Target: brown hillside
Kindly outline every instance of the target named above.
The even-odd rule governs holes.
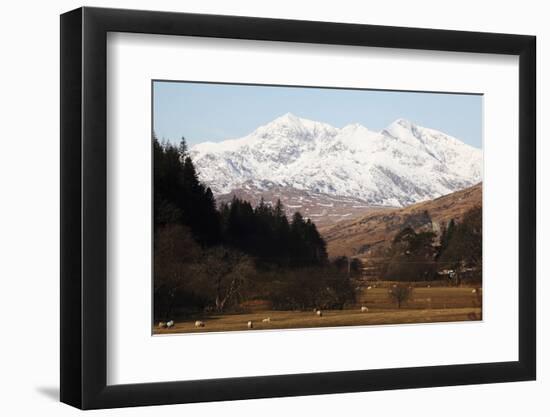
[[[480,183],[474,186],[428,201],[397,209],[382,209],[371,212],[361,217],[320,228],[320,232],[327,243],[328,252],[330,257],[345,255],[350,256],[366,256],[380,248],[386,247],[397,233],[405,227],[410,226],[417,231],[422,230],[431,230],[439,234],[441,224],[447,224],[451,219],[460,220],[465,212],[471,208],[482,204],[482,184]]]

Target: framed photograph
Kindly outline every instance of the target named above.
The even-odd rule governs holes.
[[[534,380],[536,375],[535,37],[529,36],[226,16],[93,8],[81,8],[61,15],[61,401],[85,409]]]

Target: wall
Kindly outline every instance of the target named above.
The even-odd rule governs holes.
[[[55,2],[10,2],[3,5],[0,28],[2,48],[1,76],[2,136],[0,159],[2,202],[0,206],[0,274],[3,284],[0,291],[0,317],[3,333],[0,349],[0,391],[3,399],[0,406],[5,415],[22,415],[34,412],[61,416],[77,414],[74,409],[58,403],[58,366],[59,186],[59,144],[58,140],[59,112],[59,17],[60,13],[81,6],[77,1],[62,0]],[[543,73],[548,73],[550,54],[550,31],[544,11],[544,3],[530,0],[489,2],[463,0],[459,2],[415,1],[356,2],[343,0],[323,3],[280,0],[267,2],[236,0],[230,2],[218,1],[88,1],[87,6],[99,6],[244,15],[391,25],[533,34],[538,36],[539,200],[539,257],[549,250],[550,223],[540,213],[550,208],[548,191],[543,194],[542,184],[549,179],[550,168],[541,166],[544,156],[550,157],[548,144],[539,139],[549,134],[549,123],[541,117],[550,96],[550,86]],[[174,415],[182,413],[208,415],[316,415],[328,416],[340,413],[423,416],[506,415],[545,415],[549,408],[542,394],[550,389],[550,367],[544,353],[548,351],[550,327],[542,324],[549,313],[548,304],[542,305],[543,295],[550,291],[546,277],[549,267],[539,264],[539,380],[535,382],[295,398],[103,411],[98,415]]]

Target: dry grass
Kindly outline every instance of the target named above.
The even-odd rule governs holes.
[[[271,310],[242,314],[235,314],[209,315],[183,320],[176,320],[174,328],[168,329],[161,329],[156,326],[153,330],[154,334],[204,332],[240,331],[347,326],[439,322],[464,321],[480,319],[481,309],[478,304],[476,295],[472,293],[472,288],[462,287],[458,288],[454,287],[415,288],[410,301],[406,303],[399,310],[388,298],[388,288],[385,284],[383,289],[379,287],[364,290],[356,308],[340,310],[323,310],[323,317],[319,317],[312,311],[275,311]],[[202,328],[194,328],[195,320],[202,320],[206,325]],[[361,305],[366,305],[369,309],[368,313],[363,313],[359,310]],[[252,321],[254,325],[253,329],[248,329],[247,325],[248,321]],[[266,317],[271,318],[269,323],[261,322]]]
[[[478,307],[476,295],[472,293],[473,287],[424,287],[422,288],[414,288],[411,299],[403,305],[401,309],[440,309],[461,308]],[[388,297],[388,285],[381,288],[373,288],[364,291],[359,298],[360,303],[366,305],[370,308],[385,309],[393,309],[396,307],[389,302]]]

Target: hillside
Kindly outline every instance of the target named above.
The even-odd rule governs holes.
[[[318,227],[334,224],[343,220],[349,220],[364,215],[369,212],[383,208],[382,206],[374,206],[363,200],[358,198],[342,196],[334,196],[322,193],[301,190],[290,187],[283,187],[275,186],[269,190],[263,191],[252,188],[243,187],[232,190],[230,193],[218,195],[216,198],[217,204],[227,203],[231,202],[233,196],[250,202],[253,206],[257,206],[263,197],[264,203],[274,207],[279,199],[284,206],[287,216],[291,218],[294,212],[298,211],[304,216],[311,219]]]
[[[446,224],[452,219],[460,220],[463,214],[468,210],[473,207],[482,205],[482,182],[474,186],[428,201],[397,209],[382,209],[376,210],[364,216],[348,221],[342,221],[335,225],[321,227],[320,232],[327,243],[328,252],[330,257],[345,255],[350,256],[367,256],[375,251],[388,245],[399,231],[406,227],[410,226],[417,231],[422,230],[431,230],[439,234],[441,224]]]

